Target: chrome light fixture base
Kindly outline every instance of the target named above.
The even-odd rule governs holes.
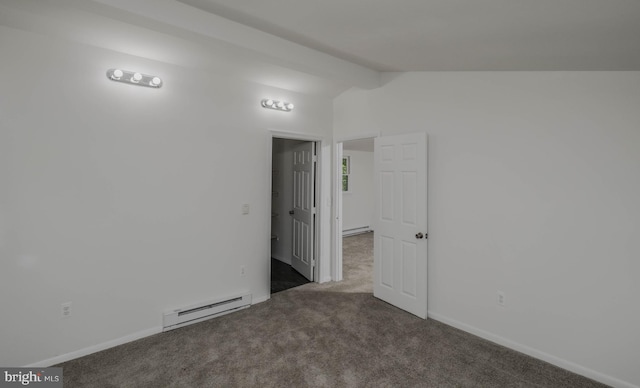
[[[270,109],[279,110],[277,111],[291,112],[294,108],[294,104],[288,102],[269,99],[264,99],[261,101],[261,105],[263,108]]]
[[[141,73],[118,69],[109,69],[106,74],[109,79],[113,81],[136,85],[140,86],[144,86],[154,88],[159,88],[163,86],[163,82],[160,78],[156,76],[143,74]]]

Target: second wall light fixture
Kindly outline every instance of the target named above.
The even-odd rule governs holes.
[[[263,99],[261,102],[262,107],[269,109],[271,109],[288,112],[292,111],[294,108],[294,104],[288,102],[272,100],[273,99]]]
[[[119,69],[109,69],[107,72],[107,77],[113,81],[155,88],[160,88],[164,82],[160,78],[156,76],[148,75],[137,72],[128,71]]]

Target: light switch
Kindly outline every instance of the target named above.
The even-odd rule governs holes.
[[[242,214],[245,215],[249,214],[250,212],[250,205],[248,204],[243,204],[242,209]]]

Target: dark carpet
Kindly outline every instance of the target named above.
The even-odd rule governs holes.
[[[309,283],[307,279],[295,270],[289,265],[279,260],[271,258],[271,294],[272,294]]]
[[[430,319],[423,320],[374,298],[371,293],[354,292],[364,280],[351,277],[347,288],[338,293],[325,284],[321,290],[313,283],[274,294],[270,300],[228,315],[143,339],[61,364],[64,369],[64,387],[383,387],[521,387],[588,388],[605,386],[591,380]],[[361,248],[372,235],[345,238],[345,246]],[[363,258],[363,263],[357,265],[362,276],[368,277]],[[350,256],[345,249],[345,269]],[[340,289],[342,283],[335,283],[335,288]]]
[[[159,334],[62,364],[65,388],[78,387],[555,387],[598,387],[602,385],[538,360],[481,339],[433,320],[422,320],[374,298],[371,294],[289,290],[276,294],[268,301],[238,312],[166,333]]]

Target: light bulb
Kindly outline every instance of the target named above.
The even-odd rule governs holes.
[[[265,102],[266,106],[270,106],[269,107],[273,106],[274,102],[273,100],[269,99],[268,98]]]
[[[135,72],[137,73],[134,73],[131,79],[132,82],[138,83],[143,77],[141,73]]]
[[[150,85],[155,86],[157,86],[156,87],[160,85],[162,81],[159,77],[153,77],[151,81],[150,80]]]
[[[124,74],[122,70],[118,69],[116,69],[113,71],[112,78],[116,79],[120,79]]]
[[[287,105],[287,107],[289,110],[293,110],[294,106],[294,104],[290,103]]]
[[[285,105],[284,102],[281,101],[277,103],[277,107],[282,109],[282,107],[283,109]]]

